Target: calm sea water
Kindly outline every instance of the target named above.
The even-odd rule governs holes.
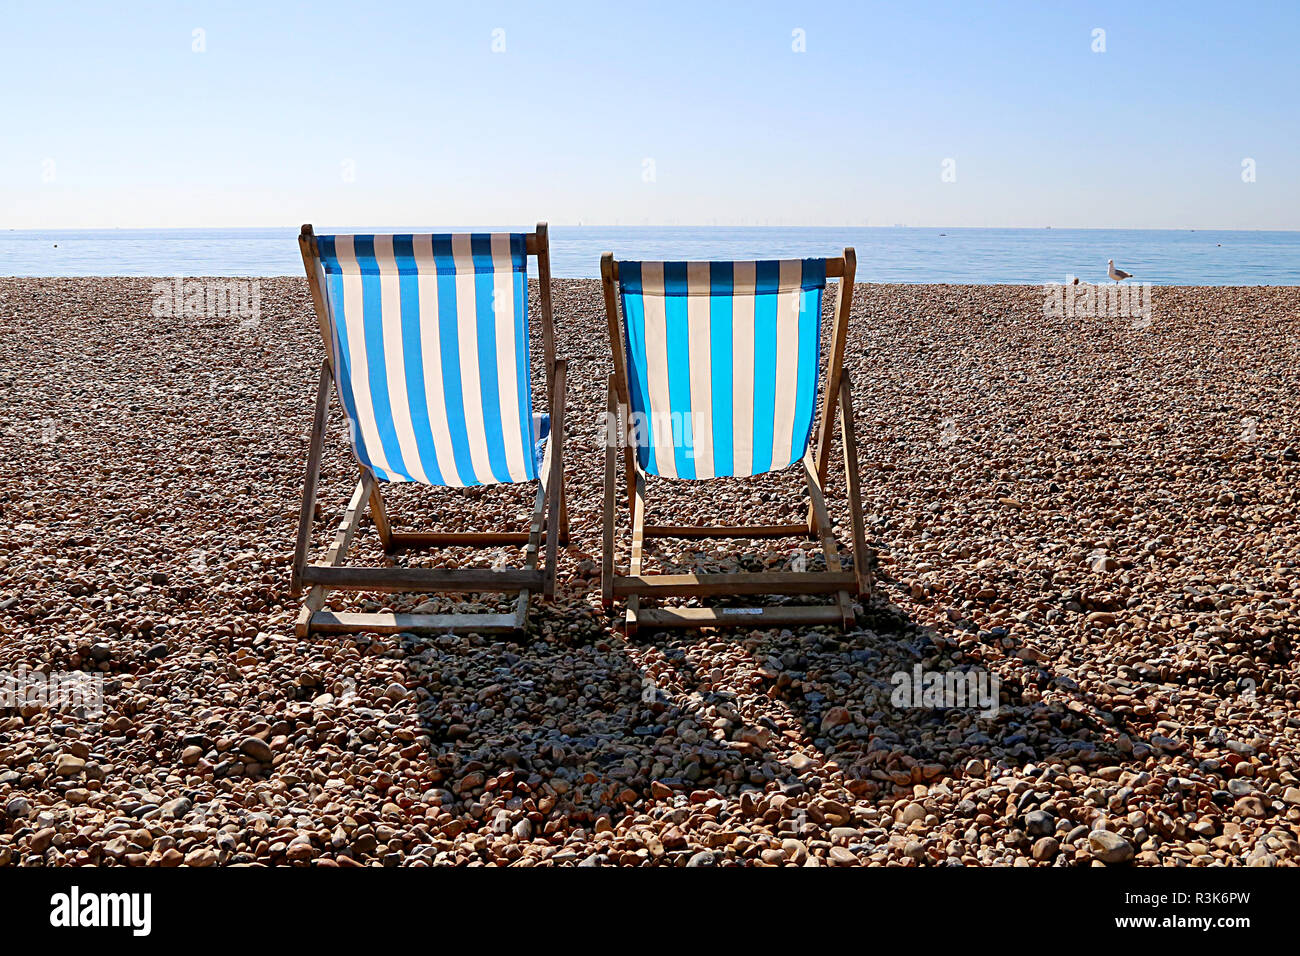
[[[551,227],[552,273],[558,277],[596,277],[603,250],[628,259],[747,259],[837,255],[848,244],[857,249],[858,281],[917,283],[999,283],[1040,284],[1076,275],[1086,281],[1105,281],[1108,258],[1141,281],[1170,285],[1300,285],[1300,232],[1065,229],[954,229],[883,227]],[[0,276],[266,276],[303,274],[294,229],[231,229],[223,230],[10,230],[0,232]],[[414,227],[346,229],[345,231],[431,231]],[[433,231],[462,231],[464,227],[444,227]]]

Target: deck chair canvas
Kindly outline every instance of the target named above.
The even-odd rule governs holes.
[[[532,593],[553,596],[558,543],[566,536],[567,512],[562,481],[566,362],[554,356],[547,226],[542,222],[529,234],[315,235],[310,224],[303,226],[299,241],[326,355],[320,372],[292,579],[295,598],[307,591],[296,629],[301,636],[314,632],[497,632],[523,629]],[[409,482],[448,487],[537,481],[530,526],[524,531],[394,531],[380,490],[385,483]],[[331,383],[344,413],[361,476],[324,560],[307,563]],[[524,546],[522,569],[358,568],[343,563],[366,507],[386,552],[441,546]],[[328,592],[335,590],[432,593],[458,592],[518,594],[513,613],[397,614],[336,613],[324,608]],[[548,414],[534,414],[530,368],[527,256],[537,257]],[[545,561],[538,566],[544,535]]]
[[[855,252],[847,247],[839,258],[748,262],[617,262],[609,252],[602,257],[602,283],[615,368],[608,385],[607,416],[616,425],[606,443],[602,601],[609,608],[616,598],[626,598],[625,625],[630,634],[640,627],[676,627],[853,624],[853,595],[869,597],[871,585],[859,487],[850,382],[843,360],[855,269]],[[698,480],[716,477],[755,475],[797,466],[806,480],[810,503],[806,523],[732,527],[646,524],[646,475]],[[644,574],[644,541],[657,538],[776,538],[797,536],[821,541],[827,570],[753,573]],[[850,570],[843,567],[823,492],[837,410],[844,456],[853,542]],[[828,604],[750,607],[642,606],[644,600],[759,595],[826,594]],[[623,451],[631,534],[630,572],[614,573],[617,455]],[[820,414],[814,415],[821,373],[820,336],[822,297],[828,278],[839,278]]]

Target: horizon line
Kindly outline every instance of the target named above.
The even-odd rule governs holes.
[[[1053,224],[1029,226],[967,226],[912,224],[774,224],[643,223],[639,224],[611,223],[553,222],[540,219],[552,228],[689,229],[875,229],[886,230],[901,229],[958,230],[1008,230],[1031,231],[1064,230],[1076,231],[1207,232],[1252,232],[1287,233],[1300,232],[1300,226],[1291,228],[1201,226],[1193,227],[1146,226],[1070,226]],[[298,230],[300,226],[283,225],[179,226],[70,226],[48,227],[0,227],[1,231],[27,233],[97,231],[155,231],[284,230]],[[495,228],[485,224],[475,224],[471,228]],[[395,231],[406,227],[390,227]],[[351,230],[362,227],[346,226]]]

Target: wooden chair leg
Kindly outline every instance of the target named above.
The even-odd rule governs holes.
[[[817,476],[815,458],[811,451],[804,457],[803,462],[810,498],[810,508],[814,515],[814,521],[821,543],[827,568],[831,572],[840,572],[841,562],[831,522],[821,486]],[[847,628],[852,626],[854,617],[851,601],[847,591],[841,590],[836,592],[836,603],[840,612],[842,625]]]
[[[385,551],[392,550],[393,537],[389,520],[378,482],[369,468],[361,466],[362,477],[369,476],[371,485],[369,500],[371,517],[376,530],[380,538],[381,544]]]
[[[828,462],[836,409],[835,404],[840,395],[844,354],[847,342],[849,320],[851,315],[856,265],[856,254],[850,246],[844,249],[844,272],[837,285],[834,323],[827,372],[827,384],[817,433],[816,452],[817,471],[820,482],[824,485],[827,475]]]
[[[563,468],[561,464],[561,480],[559,484],[559,506],[560,524],[558,541],[560,545],[567,548],[570,540],[569,534],[570,530],[567,502],[568,497],[566,484],[563,480]]]
[[[307,561],[314,516],[323,446],[324,433],[327,421],[329,388],[331,380],[329,362],[323,361],[320,372],[300,514],[300,519],[291,578],[291,596],[296,599],[302,595],[302,573]]]
[[[618,411],[618,422],[619,434],[623,437],[619,440],[623,450],[626,501],[629,516],[635,511],[636,487],[638,473],[637,453],[630,421],[630,407],[621,401]]]
[[[645,504],[645,482],[642,474],[638,469],[635,473],[631,550],[630,575],[635,576],[642,574],[644,534]],[[636,634],[640,615],[640,595],[633,593],[628,596],[624,622],[626,635],[630,638]]]
[[[602,606],[607,610],[613,606],[613,595],[615,523],[617,467],[617,448],[621,438],[619,430],[619,408],[614,377],[611,375],[608,380],[607,402],[604,441],[605,445],[605,474],[604,481],[602,566],[601,575],[601,594]]]
[[[541,539],[544,529],[546,504],[548,500],[548,481],[550,456],[553,449],[548,446],[541,477],[535,498],[527,542],[525,546],[524,561],[525,569],[531,571],[536,570],[539,560]],[[518,631],[523,631],[527,625],[531,593],[525,590],[520,592],[515,609],[515,618]]]
[[[562,521],[561,510],[562,487],[564,479],[563,456],[563,443],[565,424],[567,365],[566,360],[556,359],[552,401],[550,444],[551,448],[547,512],[546,533],[545,584],[544,593],[547,598],[553,598],[555,592],[556,564],[558,560],[558,543]]]
[[[569,534],[569,518],[567,506],[567,490],[563,482],[561,482],[560,497],[560,508],[561,518],[559,538],[559,542],[561,546],[568,547],[570,539]]]
[[[516,600],[514,617],[516,630],[521,632],[527,629],[528,618],[530,606],[530,592],[527,590],[522,590],[519,594]]]
[[[854,567],[858,583],[858,594],[868,600],[872,592],[872,580],[870,568],[871,555],[867,547],[861,498],[850,376],[846,369],[841,382],[839,406],[848,502],[850,511],[854,553]]]

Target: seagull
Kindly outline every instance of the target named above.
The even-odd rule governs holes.
[[[1108,262],[1108,277],[1118,282],[1130,278],[1132,274],[1116,268],[1112,258]]]

